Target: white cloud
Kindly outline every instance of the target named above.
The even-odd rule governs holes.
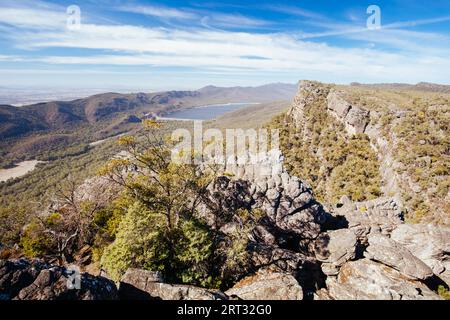
[[[278,4],[276,5],[267,5],[263,7],[266,8],[272,11],[278,12],[290,15],[299,16],[312,19],[319,20],[328,20],[323,15],[316,13],[312,11],[301,8],[300,7],[288,6]]]
[[[42,57],[30,54],[19,58],[27,61],[51,64],[84,65],[142,66],[182,67],[204,70],[220,70],[234,74],[244,72],[259,74],[270,73],[298,74],[298,78],[312,77],[322,79],[333,79],[338,82],[349,81],[372,82],[415,82],[424,81],[449,82],[447,70],[450,70],[450,61],[442,48],[443,36],[436,34],[424,33],[393,29],[382,30],[378,33],[367,33],[367,29],[356,28],[321,20],[325,31],[320,34],[305,34],[300,39],[283,33],[256,33],[214,30],[202,28],[185,28],[181,30],[175,27],[159,28],[142,27],[129,25],[113,25],[83,24],[81,30],[70,31],[60,26],[60,13],[54,10],[44,9],[15,8],[17,14],[13,19],[0,14],[0,22],[9,19],[9,23],[18,26],[26,24],[27,30],[18,29],[10,30],[8,36],[14,40],[16,46],[23,49],[34,50],[49,48],[90,49],[81,55],[48,56]],[[345,48],[321,43],[306,41],[307,38],[329,35],[344,35],[345,37],[365,43],[362,47]],[[146,6],[146,14],[161,17],[170,17],[180,19],[194,19],[194,12],[168,8]],[[228,16],[216,13],[210,15],[210,21],[234,24],[264,25],[265,21],[254,20],[238,15]],[[41,10],[53,12],[54,20],[42,28],[38,15]],[[398,51],[387,51],[377,48],[376,44],[384,44],[397,47]],[[431,43],[426,49],[421,47],[422,42]],[[10,57],[0,56],[0,60],[13,59]],[[298,12],[297,14],[312,15],[308,12]],[[367,47],[367,43],[375,44],[375,47]],[[409,54],[402,53],[406,49],[410,50]],[[29,20],[33,15],[35,20]]]
[[[18,27],[35,27],[39,28],[62,27],[66,24],[66,19],[65,12],[57,12],[49,10],[43,9],[14,8],[9,7],[0,8],[0,23],[4,23],[10,25]]]
[[[270,24],[266,21],[259,19],[250,18],[242,15],[236,14],[209,13],[203,17],[203,19],[207,18],[207,23],[211,23],[216,27],[228,28],[241,27],[239,28],[245,27],[249,28],[250,27],[262,27]]]
[[[432,74],[437,80],[442,81],[447,77],[445,70],[450,68],[450,60],[427,57],[427,61],[422,57],[406,57],[400,54],[388,53],[379,50],[338,48],[323,44],[295,40],[287,35],[269,34],[259,34],[205,31],[187,32],[170,30],[150,29],[131,27],[113,27],[85,26],[80,33],[67,33],[59,37],[54,34],[48,39],[35,42],[33,46],[44,47],[66,47],[113,50],[116,54],[81,56],[53,56],[39,59],[40,62],[55,64],[130,65],[143,65],[177,67],[214,68],[222,67],[231,70],[245,70],[261,72],[289,72],[301,74],[321,73],[331,75],[336,79],[342,78],[377,81],[388,79],[395,81],[415,81],[427,74]],[[245,56],[257,56],[265,59],[253,59]]]
[[[11,62],[15,62],[24,61],[24,59],[20,57],[16,56],[8,55],[0,55],[0,61]]]
[[[151,16],[162,18],[188,19],[199,19],[198,15],[194,13],[190,12],[186,10],[181,10],[177,9],[158,6],[122,6],[117,8],[117,10],[125,12],[136,13]]]
[[[167,20],[173,19],[182,21],[185,20],[196,25],[201,25],[210,28],[225,28],[260,27],[268,24],[268,22],[263,20],[249,17],[238,14],[229,14],[213,12],[205,10],[194,9],[179,9],[157,6],[121,6],[116,8],[118,10],[124,12],[128,12],[150,16],[159,18],[168,23]]]

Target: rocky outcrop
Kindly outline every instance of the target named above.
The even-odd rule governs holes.
[[[260,209],[267,213],[271,223],[282,231],[298,234],[307,239],[315,239],[320,233],[320,225],[324,223],[327,217],[321,205],[315,201],[312,190],[302,181],[298,178],[288,174],[283,167],[283,157],[279,150],[272,150],[264,157],[255,163],[248,163],[240,164],[238,159],[236,164],[231,165],[227,164],[225,170],[228,176],[221,176],[209,188],[210,195],[203,206],[203,213],[211,221],[216,216],[217,210],[229,211],[231,216],[236,209],[242,208],[247,209]]]
[[[316,202],[311,189],[301,179],[288,175],[283,166],[283,158],[280,152],[272,149],[265,158],[260,156],[260,162],[249,164],[227,164],[224,170],[226,174],[217,178],[214,183],[209,186],[207,195],[202,204],[200,211],[202,216],[213,229],[218,219],[224,233],[234,232],[241,222],[235,216],[237,209],[252,210],[259,210],[265,213],[265,216],[248,236],[251,241],[250,248],[252,268],[256,269],[263,267],[271,266],[282,272],[290,273],[296,275],[300,270],[318,265],[318,261],[310,255],[312,245],[320,233],[329,216],[324,210],[320,204]]]
[[[345,198],[331,212],[336,219],[335,227],[339,229],[321,234],[316,242],[323,238],[322,243],[318,247],[323,249],[325,254],[320,250],[316,250],[316,258],[322,262],[321,268],[326,277],[326,288],[319,290],[314,294],[317,299],[440,299],[434,291],[438,284],[448,287],[443,281],[448,281],[445,270],[448,259],[448,244],[450,237],[450,230],[444,226],[426,225],[410,225],[403,222],[401,212],[393,199],[382,198],[364,202],[354,203]],[[356,237],[356,245],[354,240],[352,236]]]
[[[370,121],[370,115],[369,111],[354,105],[345,100],[339,92],[331,89],[327,97],[327,108],[333,116],[343,123],[344,123],[346,129],[349,134],[365,133],[366,128]]]
[[[230,297],[245,300],[303,300],[303,292],[301,287],[297,281],[292,275],[283,273],[274,273],[267,270],[260,270],[257,274],[243,279],[232,288],[225,292]]]
[[[288,116],[292,118],[296,126],[302,126],[305,122],[305,115],[304,110],[308,105],[312,105],[320,98],[326,99],[330,90],[327,87],[320,83],[315,81],[300,81],[299,86],[299,92],[295,97],[291,108],[288,113]]]
[[[403,223],[403,214],[395,200],[391,198],[384,197],[362,202],[353,202],[347,197],[343,197],[338,205],[333,210],[333,215],[341,219],[344,222],[338,227],[346,227],[353,231],[359,240],[366,245],[367,241],[367,237],[370,232],[380,232],[381,234],[388,235],[399,225]]]
[[[335,117],[339,122],[343,123],[346,130],[349,134],[364,133],[370,121],[370,112],[367,110],[351,103],[345,99],[343,93],[325,84],[313,81],[300,81],[299,88],[299,92],[295,98],[291,109],[288,113],[288,116],[292,118],[297,127],[305,124],[305,117],[304,112],[305,108],[313,105],[322,99],[326,102],[326,106],[329,113]]]
[[[448,284],[450,284],[450,228],[442,226],[427,224],[401,224],[394,229],[391,235],[392,239],[406,248],[415,256],[420,259],[431,268],[436,276],[440,278]]]
[[[444,123],[448,117],[449,105],[447,96],[440,100],[437,95],[417,95],[417,100],[413,101],[413,95],[387,90],[382,87],[373,87],[364,89],[352,87],[326,84],[313,81],[301,81],[298,93],[288,114],[289,121],[294,124],[306,142],[310,142],[314,132],[310,128],[316,123],[313,119],[321,117],[311,117],[311,110],[320,110],[333,117],[342,127],[347,140],[356,134],[365,134],[370,140],[370,145],[377,156],[381,182],[379,186],[384,195],[395,198],[396,203],[407,211],[414,222],[430,223],[450,225],[450,216],[448,212],[449,193],[448,188],[442,181],[448,180],[448,170],[440,171],[436,169],[448,167],[444,151],[437,149],[448,141],[448,131],[436,125],[442,118]],[[405,155],[405,151],[418,153],[414,160]],[[421,125],[408,127],[417,120]],[[320,159],[320,141],[316,145]],[[426,110],[426,117],[421,117],[421,110]],[[430,155],[435,153],[438,155],[431,161]],[[311,153],[317,152],[313,147]],[[441,172],[438,176],[435,171]]]
[[[401,213],[393,200],[384,198],[354,204],[344,197],[339,205],[327,212],[316,202],[310,189],[297,178],[288,176],[282,171],[280,176],[260,177],[255,181],[223,176],[210,188],[210,202],[206,204],[203,212],[206,218],[213,218],[216,210],[220,209],[224,219],[231,218],[223,232],[231,232],[236,226],[232,218],[236,209],[245,208],[260,209],[268,213],[248,235],[250,242],[248,248],[252,265],[249,269],[258,270],[254,275],[245,277],[225,293],[189,285],[167,284],[159,273],[136,269],[129,269],[120,282],[118,291],[112,282],[104,278],[82,273],[80,277],[81,288],[73,291],[67,284],[71,272],[62,267],[51,266],[41,262],[15,261],[1,261],[0,266],[0,298],[5,299],[149,299],[176,300],[278,299],[440,299],[434,291],[437,283],[447,286],[444,281],[448,281],[449,228],[430,225],[408,225],[403,222]],[[270,189],[277,192],[277,201],[271,201]]]
[[[352,230],[346,229],[339,229],[341,230],[330,231],[322,234],[315,242],[315,254],[317,259],[322,262],[322,271],[327,275],[337,275],[340,267],[346,262],[355,258],[356,257],[357,239],[355,234]]]
[[[176,285],[164,283],[162,276],[156,272],[134,269],[129,269],[125,274],[122,279],[119,286],[119,294],[121,299],[126,300],[223,300],[229,298],[224,294],[217,291],[213,291],[193,286],[185,285]]]
[[[287,279],[296,279],[296,284],[301,286],[303,299],[439,299],[438,295],[429,286],[436,274],[421,260],[400,243],[390,238],[393,232],[405,225],[402,212],[394,199],[385,197],[363,202],[353,202],[344,196],[338,205],[327,212],[315,199],[309,187],[298,178],[289,176],[282,165],[283,159],[280,155],[273,166],[281,169],[268,175],[255,174],[255,169],[239,165],[226,171],[232,174],[220,177],[210,188],[210,201],[204,208],[205,217],[216,217],[214,208],[227,211],[232,215],[238,208],[259,209],[268,214],[249,235],[252,268],[262,270],[255,275],[244,279],[225,293],[229,296],[244,299],[264,299],[269,291],[271,296],[288,298],[294,295],[288,288],[295,283]],[[232,221],[221,231],[234,230]],[[271,274],[265,271],[269,266]],[[446,258],[441,255],[441,263]]]
[[[385,265],[390,266],[404,275],[412,279],[425,280],[433,276],[433,271],[422,261],[416,257],[407,249],[388,237],[378,234],[371,234],[368,238],[369,245],[366,250],[365,256],[372,260],[380,262]]]
[[[334,299],[345,300],[419,300],[423,299],[428,300],[435,300],[440,299],[438,295],[432,291],[424,284],[418,281],[409,280],[397,271],[384,265],[365,259],[347,262],[341,269],[337,278],[331,277],[327,279],[328,294]]]
[[[71,270],[62,267],[49,265],[39,261],[13,260],[10,261],[0,260],[0,300],[113,300],[118,298],[117,290],[115,284],[111,281],[102,277],[96,277],[86,273],[76,274]]]
[[[111,184],[110,180],[105,177],[94,177],[84,181],[76,190],[76,201],[79,202],[88,201],[97,204],[99,207],[108,205],[121,189],[121,187],[117,185]]]

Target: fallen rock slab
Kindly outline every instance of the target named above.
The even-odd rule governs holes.
[[[175,285],[163,283],[163,279],[160,273],[156,272],[137,269],[129,269],[125,274],[122,279],[119,286],[119,294],[121,299],[126,300],[224,300],[228,298],[227,296],[220,292],[188,285]]]
[[[421,260],[415,256],[407,249],[395,241],[387,237],[380,234],[370,234],[368,238],[369,246],[368,246],[364,255],[369,259],[380,262],[395,269],[407,277],[414,279],[425,280],[433,276],[433,272],[429,266],[428,266]]]
[[[231,289],[225,292],[228,296],[245,300],[303,300],[303,291],[297,280],[292,275],[283,273],[273,273],[263,270],[252,276],[245,278],[239,282]]]
[[[434,274],[450,285],[450,228],[445,226],[426,224],[404,224],[398,226],[392,233],[391,238],[405,247],[414,255],[419,258],[433,270]]]
[[[355,258],[356,252],[357,238],[353,231],[348,229],[339,229],[341,230],[330,231],[321,235],[315,242],[314,250],[317,258],[319,261],[323,262],[322,267],[323,272],[327,275],[336,275],[340,266],[341,266],[348,261]]]
[[[341,267],[338,277],[329,277],[326,282],[329,294],[333,299],[340,300],[437,300],[441,298],[421,282],[409,279],[399,272],[385,265],[366,259],[354,261],[348,262]]]

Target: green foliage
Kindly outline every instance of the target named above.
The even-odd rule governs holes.
[[[255,210],[249,211],[245,209],[237,209],[236,214],[241,220],[241,228],[237,228],[232,232],[224,246],[221,248],[224,259],[224,261],[220,271],[220,278],[222,282],[222,287],[230,287],[241,278],[242,274],[249,274],[250,256],[248,249],[249,241],[247,235],[254,227],[259,219],[265,215],[261,210]]]
[[[408,219],[412,222],[419,222],[428,217],[430,212],[436,207],[448,212],[450,206],[442,201],[448,194],[449,190],[450,156],[450,143],[449,135],[450,111],[444,107],[440,108],[430,108],[430,101],[417,98],[414,102],[413,109],[408,112],[392,126],[399,152],[395,153],[396,159],[403,165],[396,171],[409,176],[416,189],[420,187],[421,193],[412,197],[406,197],[406,204],[408,211]],[[414,193],[406,188],[405,192]]]
[[[158,235],[157,229],[162,222],[161,216],[151,212],[141,204],[137,202],[131,205],[119,226],[119,230],[117,234],[115,242],[105,249],[104,253],[101,259],[101,263],[106,269],[113,279],[118,280],[125,272],[130,267],[142,267],[148,260],[153,258],[159,254],[156,252],[162,248],[156,242]]]
[[[175,229],[169,230],[163,215],[149,210],[141,203],[135,202],[130,208],[120,224],[118,234],[113,244],[106,248],[100,262],[114,279],[119,280],[126,270],[131,267],[137,267],[155,271],[161,271],[169,279],[174,282],[191,283],[206,285],[209,277],[206,266],[207,260],[211,254],[211,241],[208,230],[200,222],[193,220],[181,220]]]
[[[48,252],[51,240],[50,240],[49,236],[44,233],[42,226],[37,221],[33,221],[25,227],[23,234],[20,238],[19,244],[22,249],[24,254],[28,257],[32,258],[37,257],[43,257],[47,251]]]
[[[168,282],[192,284],[207,287],[225,287],[231,285],[240,278],[249,264],[247,251],[248,239],[247,235],[263,212],[242,210],[232,213],[240,222],[235,234],[229,236],[219,231],[221,226],[230,220],[221,220],[217,215],[214,229],[204,223],[198,214],[197,210],[203,196],[207,195],[207,186],[215,179],[214,170],[201,170],[194,164],[176,164],[170,161],[170,148],[153,134],[159,129],[152,123],[146,123],[148,134],[152,135],[143,146],[137,143],[139,137],[124,137],[119,141],[131,155],[128,159],[116,159],[111,161],[100,170],[100,174],[107,176],[113,181],[124,187],[124,193],[116,207],[127,208],[117,227],[114,241],[102,251],[100,263],[115,280],[119,280],[129,267],[133,267],[162,272]],[[114,216],[110,211],[106,213],[100,211],[96,220],[100,226],[107,226]],[[123,174],[129,166],[137,168],[136,173]],[[109,228],[101,227],[101,230]]]
[[[343,152],[341,156],[342,161],[332,170],[330,177],[330,191],[334,202],[336,202],[344,195],[348,195],[352,200],[359,201],[376,198],[381,195],[379,170],[377,160],[375,155],[369,144],[368,136],[362,135],[358,135],[350,138],[347,145],[339,151]]]
[[[450,300],[450,291],[447,287],[446,289],[443,285],[440,285],[438,288],[438,293],[442,298],[446,300]]]
[[[10,207],[4,208],[0,208],[0,243],[11,247],[18,242],[20,237],[21,231],[23,227],[28,221],[28,214],[25,208]]]

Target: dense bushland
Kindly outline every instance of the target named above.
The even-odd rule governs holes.
[[[62,264],[75,259],[78,252],[87,245],[91,248],[97,268],[104,268],[114,279],[119,280],[126,270],[131,267],[160,271],[169,282],[192,284],[213,288],[229,287],[247,273],[251,265],[247,249],[248,241],[247,234],[264,214],[258,211],[238,210],[234,212],[218,212],[213,221],[208,223],[202,213],[200,205],[208,194],[207,187],[217,178],[217,170],[213,167],[200,169],[197,165],[171,163],[170,141],[164,141],[158,123],[146,120],[144,129],[139,136],[124,136],[119,139],[120,147],[127,151],[128,156],[112,158],[97,173],[121,190],[106,201],[85,200],[77,196],[77,183],[66,183],[56,194],[53,204],[47,211],[34,214],[19,233],[10,233],[11,243],[18,241],[22,251],[26,256],[58,260]],[[239,227],[234,232],[226,234],[220,231],[222,226],[237,219]],[[25,223],[21,220],[18,225]]]

